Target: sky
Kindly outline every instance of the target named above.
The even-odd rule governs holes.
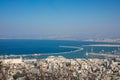
[[[99,38],[120,38],[120,0],[0,0],[0,38],[15,39],[69,39],[80,39]]]

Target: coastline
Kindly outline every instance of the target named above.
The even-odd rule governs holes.
[[[6,57],[20,57],[20,56],[24,57],[31,56],[35,57],[40,56],[45,56],[58,55],[65,54],[69,54],[82,51],[83,49],[84,48],[73,46],[60,46],[58,47],[67,48],[72,48],[76,50],[67,51],[69,52],[65,52],[51,53],[47,53],[43,54],[45,53],[40,53],[28,54],[14,55],[8,55],[0,56],[0,58],[4,57],[8,58]]]

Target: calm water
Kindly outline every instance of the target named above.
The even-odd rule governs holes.
[[[63,56],[67,58],[82,58],[86,57],[85,54],[86,51],[89,52],[91,51],[91,47],[87,46],[83,46],[85,45],[96,44],[111,44],[109,43],[93,42],[77,41],[72,41],[56,40],[0,40],[0,55],[6,55],[17,54],[15,55],[22,54],[32,54],[36,53],[45,54],[51,53],[51,57],[52,56]],[[68,48],[58,47],[61,46],[74,46],[81,47],[85,50],[79,52],[75,52],[70,54],[59,54],[53,55],[52,53],[67,52],[77,50],[74,48]],[[104,50],[104,51],[108,53],[114,50],[117,50],[117,47],[93,47],[95,53],[96,52],[100,52],[103,48]],[[44,58],[49,56],[41,56],[41,58]]]

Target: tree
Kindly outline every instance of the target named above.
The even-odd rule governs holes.
[[[13,77],[15,80],[21,77],[24,77],[25,75],[26,74],[17,72],[14,76],[13,74]]]

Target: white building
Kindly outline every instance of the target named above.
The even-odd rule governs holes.
[[[15,59],[4,59],[2,60],[4,64],[5,63],[23,63],[22,57]]]

